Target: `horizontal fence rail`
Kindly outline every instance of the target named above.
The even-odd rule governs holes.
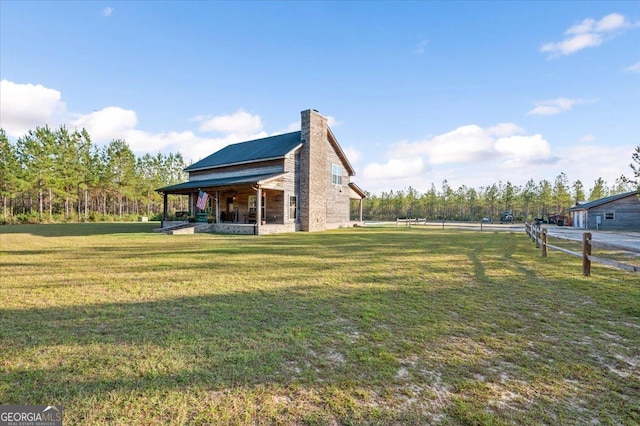
[[[407,224],[405,225],[410,226],[412,224],[417,224],[415,225],[422,223],[426,225],[427,223],[427,219],[425,218],[397,218],[396,220],[396,224],[398,225],[402,223],[403,224]]]
[[[438,219],[416,218],[396,218],[396,225],[403,225],[410,228],[413,225],[436,226],[442,227],[443,230],[447,226],[457,228],[476,228],[479,226],[481,231],[485,227],[494,229],[498,226],[505,226],[514,225],[514,221],[507,224],[494,224],[493,222],[481,221],[472,221],[456,220]]]
[[[542,228],[538,225],[534,224],[526,223],[525,228],[527,235],[536,243],[536,247],[541,249],[541,256],[546,258],[548,249],[559,251],[568,255],[581,258],[583,259],[583,276],[590,276],[592,262],[624,270],[631,272],[640,273],[640,266],[632,265],[605,258],[592,255],[592,248],[598,248],[621,251],[627,253],[640,254],[640,250],[629,247],[603,242],[597,242],[592,240],[592,235],[589,231],[582,234],[582,241],[556,236],[552,238],[582,244],[582,252],[577,252],[548,243],[548,237],[547,228]]]

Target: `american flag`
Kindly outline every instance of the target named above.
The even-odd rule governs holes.
[[[199,209],[203,210],[206,208],[206,204],[208,199],[208,194],[205,192],[200,190],[199,195],[196,205]]]

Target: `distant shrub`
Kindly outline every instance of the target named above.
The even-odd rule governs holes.
[[[15,217],[17,223],[26,224],[34,224],[41,223],[41,221],[37,213],[33,212],[35,213],[27,213],[17,214]]]

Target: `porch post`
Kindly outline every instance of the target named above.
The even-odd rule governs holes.
[[[259,227],[260,226],[262,222],[261,212],[262,208],[262,188],[258,187],[257,191],[256,210],[256,223]]]
[[[165,192],[163,195],[163,213],[162,220],[165,221],[167,220],[168,214],[168,194]]]
[[[361,198],[359,202],[359,222],[362,222],[363,218],[363,199]]]
[[[220,202],[219,204],[220,191],[216,191],[215,204],[216,213],[215,214],[216,223],[220,223]]]

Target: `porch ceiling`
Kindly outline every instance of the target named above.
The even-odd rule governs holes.
[[[167,194],[188,194],[193,192],[193,190],[209,188],[229,187],[235,185],[259,185],[267,182],[286,174],[286,173],[274,173],[269,174],[249,175],[243,176],[231,177],[190,181],[157,189],[155,191]]]

